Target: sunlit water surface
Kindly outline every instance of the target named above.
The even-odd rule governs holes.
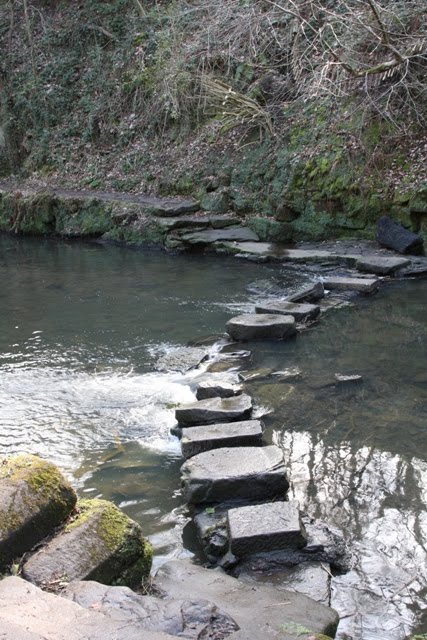
[[[142,252],[96,245],[69,244],[2,237],[0,247],[0,453],[32,452],[59,463],[84,496],[110,498],[140,523],[156,547],[156,563],[182,552],[182,529],[188,517],[179,490],[179,468],[182,463],[178,441],[168,432],[174,423],[174,405],[193,399],[194,384],[206,373],[155,372],[154,364],[160,355],[204,336],[223,333],[227,318],[252,308],[254,301],[291,290],[312,276],[275,265],[258,265],[230,258],[180,257],[153,251]],[[281,344],[250,344],[253,354],[248,368],[267,367],[277,370],[298,367],[302,375],[288,382],[269,377],[246,385],[259,407],[268,409],[266,437],[283,447],[290,471],[291,493],[307,512],[340,528],[353,554],[353,570],[333,580],[332,604],[342,616],[337,638],[359,640],[402,640],[415,631],[426,632],[427,552],[427,420],[426,322],[427,284],[424,280],[388,283],[375,297],[358,300],[357,305],[329,311],[318,325],[300,335],[297,340]],[[333,385],[335,373],[360,373],[364,383],[346,386]]]

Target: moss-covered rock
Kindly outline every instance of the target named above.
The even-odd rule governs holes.
[[[104,584],[119,584],[132,587],[139,586],[149,575],[152,559],[152,549],[148,541],[144,538],[140,527],[111,502],[96,499],[79,501],[77,507],[77,515],[66,527],[43,548],[32,556],[23,567],[23,577],[40,586],[54,587],[58,581],[83,580],[95,580]]]
[[[35,456],[29,455],[22,455],[15,457],[1,459],[0,466],[0,571],[4,570],[15,560],[45,537],[51,534],[54,530],[72,511],[77,499],[75,493],[56,466]]]

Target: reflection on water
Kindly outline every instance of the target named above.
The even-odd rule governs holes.
[[[157,252],[141,253],[110,247],[0,238],[0,453],[28,451],[42,455],[63,466],[84,495],[110,498],[143,526],[156,546],[156,562],[182,552],[181,533],[187,517],[178,488],[181,459],[177,440],[169,434],[175,405],[193,398],[192,389],[199,374],[155,373],[152,366],[160,353],[208,334],[221,333],[229,316],[246,309],[262,296],[274,297],[306,280],[306,276],[275,265],[256,265],[232,259],[170,257]],[[246,389],[266,411],[267,437],[283,447],[290,471],[291,491],[307,512],[341,529],[353,554],[353,570],[333,580],[333,604],[342,616],[338,638],[357,640],[404,640],[413,629],[426,633],[427,465],[426,282],[413,282],[386,285],[375,297],[359,300],[357,305],[329,311],[318,324],[291,342],[251,344],[252,358],[244,369],[300,370],[300,375],[289,378],[274,376],[247,381]],[[363,383],[339,385],[333,374],[362,374]]]

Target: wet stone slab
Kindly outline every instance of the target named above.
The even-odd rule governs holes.
[[[375,278],[363,278],[341,277],[328,277],[324,279],[324,285],[327,290],[345,290],[356,291],[367,294],[372,293],[378,290],[379,280]]]
[[[305,531],[301,522],[298,501],[278,502],[240,507],[229,510],[227,518],[231,552],[238,557],[244,557],[255,553],[290,548],[303,548],[307,543]]]
[[[257,314],[273,314],[290,315],[294,317],[295,321],[308,321],[313,320],[319,316],[320,312],[320,306],[309,304],[301,304],[284,301],[267,301],[262,303],[257,304],[255,308]]]
[[[227,322],[226,328],[228,333],[234,340],[241,341],[257,340],[260,339],[283,340],[294,336],[296,333],[295,319],[289,315],[281,315],[271,313],[267,314],[244,314],[233,318]]]
[[[397,257],[364,256],[362,257],[356,256],[355,267],[358,271],[382,275],[390,275],[410,264],[410,260],[405,258]]]
[[[196,391],[196,396],[197,400],[202,400],[216,397],[225,398],[236,396],[242,394],[242,389],[240,385],[224,382],[206,381],[199,384]]]
[[[195,504],[215,502],[222,502],[230,500],[264,500],[274,498],[284,498],[289,485],[287,480],[282,450],[274,445],[263,447],[251,447],[223,448],[201,453],[186,461],[181,469],[181,483],[183,494],[187,502]]]
[[[205,426],[186,428],[182,430],[181,445],[182,453],[185,458],[189,458],[202,452],[214,449],[226,447],[251,446],[260,446],[262,443],[262,436],[263,432],[262,423],[258,420],[216,424]]]
[[[242,394],[231,398],[211,398],[188,404],[179,406],[175,412],[175,417],[178,423],[183,426],[194,426],[210,424],[227,421],[236,421],[245,419],[250,417],[252,410],[252,399],[247,395]]]
[[[314,302],[319,300],[324,297],[324,288],[323,283],[319,281],[308,287],[303,288],[295,292],[294,294],[287,296],[286,301],[289,302],[299,303],[304,302]]]

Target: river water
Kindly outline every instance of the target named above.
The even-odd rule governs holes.
[[[171,256],[155,251],[136,251],[110,246],[0,237],[0,454],[32,452],[59,464],[84,496],[110,498],[141,525],[154,544],[157,564],[169,557],[191,553],[183,547],[182,530],[188,518],[179,491],[180,450],[178,441],[170,434],[176,403],[193,400],[192,388],[204,373],[155,372],[158,357],[192,341],[223,332],[225,323],[232,315],[251,309],[254,301],[284,294],[312,278],[312,273],[221,257]],[[354,557],[351,571],[333,579],[332,604],[340,614],[339,640],[403,640],[416,632],[427,632],[427,423],[427,325],[426,321],[427,285],[425,280],[387,283],[376,296],[327,312],[320,323],[290,342],[251,344],[252,358],[246,369],[265,367],[278,371],[299,368],[300,376],[288,380],[271,376],[246,384],[259,413],[265,413],[266,437],[283,448],[290,472],[291,493],[306,511],[341,530]],[[363,384],[333,385],[335,373],[363,375]]]

